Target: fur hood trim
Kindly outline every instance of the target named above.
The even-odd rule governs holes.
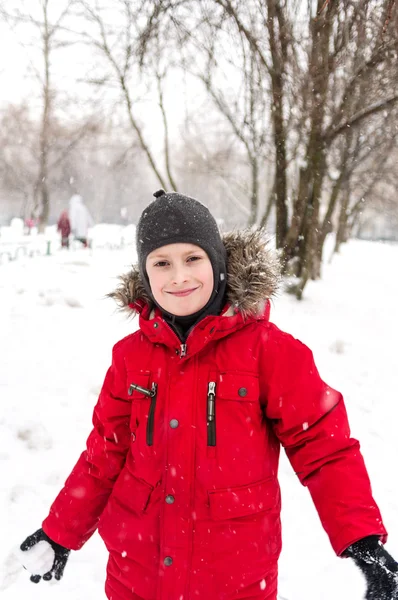
[[[277,293],[281,279],[280,265],[275,253],[271,248],[269,239],[262,229],[246,229],[226,233],[222,237],[227,253],[227,280],[226,301],[245,317],[261,315],[267,300],[273,297]],[[120,277],[120,283],[115,291],[108,295],[117,302],[120,309],[132,315],[140,311],[144,303],[150,302],[139,273],[138,266],[133,266],[132,270]]]

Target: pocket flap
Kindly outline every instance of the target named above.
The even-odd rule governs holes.
[[[150,389],[151,385],[151,371],[132,371],[128,370],[127,373],[127,388],[128,390],[131,384],[135,384],[147,389]],[[148,396],[141,392],[137,390],[133,390],[129,397],[133,399],[148,399]]]
[[[232,518],[243,517],[252,514],[273,509],[279,509],[280,500],[279,497],[279,487],[276,481],[272,479],[268,479],[246,485],[232,488],[212,490],[208,491],[211,517],[215,520],[224,520]]]
[[[124,505],[128,505],[128,508],[134,510],[137,514],[142,514],[148,506],[151,495],[154,489],[152,485],[143,480],[136,477],[126,468],[124,468],[116,482],[113,495],[115,500]]]
[[[225,400],[244,401],[254,402],[259,400],[259,384],[258,377],[252,374],[235,372],[231,373],[220,373],[218,379],[216,393],[216,398],[221,398]]]

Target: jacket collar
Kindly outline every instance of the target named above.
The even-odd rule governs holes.
[[[209,315],[205,317],[195,325],[189,334],[185,344],[182,344],[177,335],[169,325],[163,318],[159,309],[151,311],[148,304],[140,314],[139,319],[140,329],[151,342],[158,344],[163,344],[173,349],[176,356],[181,358],[190,357],[199,352],[207,343],[221,339],[255,321],[264,320],[269,320],[270,304],[268,300],[267,302],[264,311],[256,316],[246,317],[227,303],[221,315]]]

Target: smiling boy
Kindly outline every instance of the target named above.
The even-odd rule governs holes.
[[[105,590],[109,600],[277,600],[278,558],[281,550],[280,493],[278,478],[279,453],[282,445],[301,483],[307,486],[336,555],[352,557],[367,580],[367,600],[398,600],[397,564],[384,548],[386,533],[357,441],[351,437],[343,396],[321,380],[309,348],[270,322],[270,300],[279,285],[279,266],[259,231],[234,232],[221,237],[215,220],[205,206],[192,198],[160,190],[141,216],[137,229],[138,267],[127,274],[113,296],[126,311],[139,314],[139,329],[114,345],[112,361],[94,411],[92,431],[84,451],[39,530],[24,541],[21,547],[27,553],[42,540],[54,554],[53,566],[42,579],[61,578],[71,549],[80,549],[97,528],[109,551]],[[41,580],[39,568],[33,569],[32,582]]]

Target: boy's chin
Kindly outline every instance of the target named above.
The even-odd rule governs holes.
[[[166,311],[173,315],[177,317],[188,317],[192,315],[193,315],[201,310],[201,308],[194,309],[190,310],[183,311],[179,310],[172,310],[171,308]]]
[[[202,305],[186,307],[185,309],[181,307],[175,307],[171,306],[167,307],[161,306],[162,309],[166,312],[177,317],[188,317],[195,314],[200,311],[204,308],[205,304]]]

